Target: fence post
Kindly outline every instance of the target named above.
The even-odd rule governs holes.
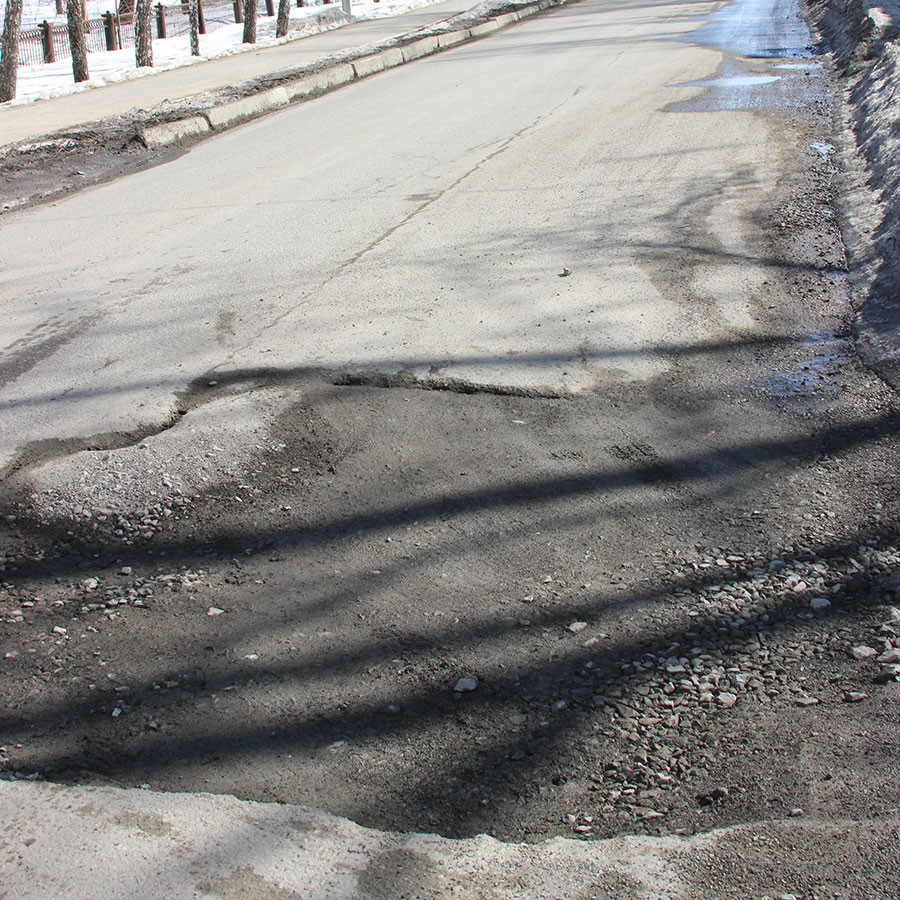
[[[200,35],[207,34],[202,0],[197,0],[198,20],[198,31]]]
[[[167,37],[166,28],[165,7],[159,2],[156,7],[156,14],[158,38],[163,39]]]
[[[242,5],[241,0],[233,0],[235,23],[238,24],[242,23],[243,21]]]
[[[63,0],[55,0],[56,15],[61,15],[65,12],[64,8],[64,4]]]
[[[274,0],[265,0],[267,16],[271,17],[275,16]]]
[[[114,51],[118,49],[116,31],[113,15],[111,12],[106,12],[101,15],[104,23],[105,42],[107,51]]]
[[[55,62],[55,53],[53,44],[52,25],[45,19],[40,25],[44,63],[51,63]]]

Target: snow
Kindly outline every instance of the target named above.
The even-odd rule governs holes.
[[[153,67],[136,68],[134,46],[117,51],[88,53],[89,81],[74,84],[70,59],[48,64],[19,66],[15,99],[0,107],[5,107],[87,90],[95,87],[140,77],[214,58],[296,40],[298,36],[339,26],[294,25],[286,37],[278,39],[274,36],[275,18],[260,17],[257,26],[257,43],[250,45],[242,44],[243,24],[223,25],[200,37],[200,57],[191,57],[188,34],[153,41]],[[354,19],[370,19],[391,16],[436,3],[442,0],[355,0],[352,7]],[[44,0],[25,0],[23,11],[29,10],[41,20],[54,18],[55,3]],[[108,9],[116,8],[116,0],[88,0],[89,17],[95,18]],[[292,7],[291,20],[301,20],[323,12],[323,6]]]
[[[23,29],[31,27],[45,20],[51,22],[66,22],[65,12],[61,15],[56,15],[56,5],[54,0],[23,0],[22,18],[21,23]],[[104,12],[116,10],[118,0],[86,0],[87,15],[89,19],[99,18]]]

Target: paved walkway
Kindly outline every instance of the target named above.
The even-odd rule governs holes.
[[[287,43],[210,60],[132,80],[95,88],[87,91],[0,110],[0,145],[83,125],[136,108],[151,108],[167,100],[174,101],[271,73],[310,63],[333,54],[412,32],[467,10],[473,4],[467,0],[449,0],[395,16],[357,22]]]

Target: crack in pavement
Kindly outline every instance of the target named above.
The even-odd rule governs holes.
[[[232,363],[238,354],[249,349],[265,334],[278,326],[291,315],[307,300],[337,279],[349,268],[446,195],[457,188],[483,167],[503,154],[517,141],[528,133],[538,128],[542,123],[556,114],[573,97],[581,90],[577,87],[571,97],[562,101],[500,142],[496,149],[488,153],[466,171],[444,188],[435,193],[422,194],[423,200],[397,223],[389,228],[363,248],[342,263],[316,286],[299,297],[296,303],[265,325],[248,341],[233,350],[220,365],[224,366]]]

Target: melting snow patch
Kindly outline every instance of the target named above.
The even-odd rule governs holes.
[[[833,152],[835,148],[831,145],[827,143],[818,141],[814,141],[809,144],[810,149],[814,150],[820,154],[823,158],[827,158],[829,154]]]

